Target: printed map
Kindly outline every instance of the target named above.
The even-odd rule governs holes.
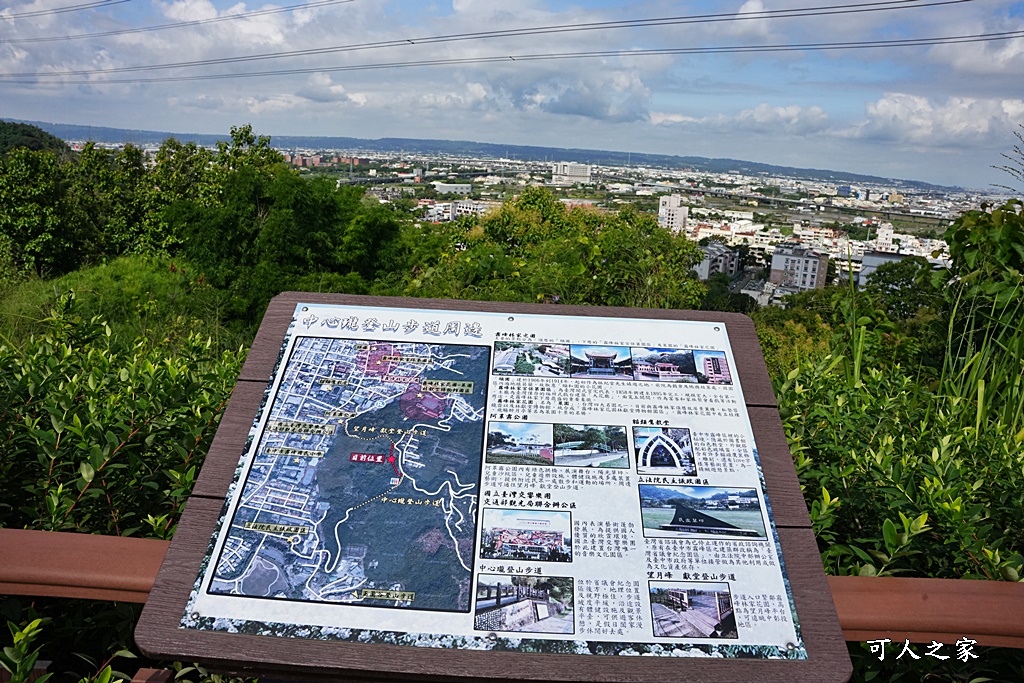
[[[218,594],[442,611],[468,611],[484,428],[489,351],[485,346],[367,341],[300,336],[281,371],[283,378],[269,408],[269,415],[221,551],[208,592]]]

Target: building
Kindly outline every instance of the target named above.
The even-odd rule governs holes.
[[[822,289],[826,286],[828,257],[825,253],[794,246],[778,246],[772,257],[770,275],[770,282],[782,287],[800,290]]]
[[[436,181],[433,183],[438,195],[469,195],[473,190],[473,184],[469,182],[451,183],[447,183]]]
[[[897,252],[898,250],[894,245],[894,226],[890,223],[882,223],[878,228],[875,241],[875,250],[883,252]]]
[[[681,195],[667,195],[660,198],[659,205],[658,222],[660,226],[668,229],[675,233],[680,233],[686,230],[689,207],[682,204],[683,198]]]
[[[731,277],[739,271],[740,265],[740,259],[739,254],[720,242],[712,241],[700,248],[704,254],[704,258],[695,270],[699,279],[706,281],[713,275],[717,273],[723,273]]]
[[[581,184],[591,184],[592,169],[591,165],[568,162],[557,162],[552,165],[552,184],[564,185]]]
[[[730,368],[726,359],[714,356],[705,356],[703,366],[704,374],[709,384],[732,384]]]

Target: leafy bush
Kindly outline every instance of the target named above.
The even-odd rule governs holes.
[[[110,328],[97,318],[85,319],[75,313],[73,293],[61,297],[43,336],[30,338],[20,350],[0,345],[0,440],[4,445],[4,456],[0,463],[0,526],[115,534],[170,537],[237,376],[244,355],[240,352],[214,352],[211,343],[192,334],[174,355],[143,338],[129,351],[112,350]]]

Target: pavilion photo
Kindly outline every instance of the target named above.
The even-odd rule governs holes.
[[[645,348],[631,348],[634,378],[637,381],[668,382],[677,383],[698,383],[700,380],[695,359],[695,352],[688,349],[660,348]]]
[[[766,528],[759,498],[756,489],[730,488],[706,486],[662,486],[641,484],[639,488],[642,521],[645,538],[726,538],[738,540],[766,540]]]
[[[632,356],[628,347],[608,346],[589,346],[572,344],[570,348],[571,378],[622,380],[633,380]]]
[[[653,628],[655,637],[678,638],[738,638],[738,634],[729,584],[716,582],[679,582],[649,581],[649,588]]]
[[[689,428],[671,427],[639,427],[633,426],[633,444],[638,474],[656,474],[680,476],[695,476],[697,472],[690,432]]]
[[[487,432],[486,463],[512,465],[529,465],[550,466],[554,464],[552,424],[501,422],[490,422]]]
[[[553,429],[554,437],[554,466],[583,467],[624,468],[629,467],[627,434],[624,426],[603,426],[555,424]]]

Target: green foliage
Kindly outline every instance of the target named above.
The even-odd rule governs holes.
[[[149,518],[164,515],[164,529],[174,528],[241,365],[242,353],[214,353],[209,342],[192,335],[173,357],[142,338],[132,350],[119,352],[111,348],[109,327],[97,318],[87,320],[75,314],[73,294],[61,297],[43,336],[30,339],[21,350],[0,345],[0,439],[6,446],[0,468],[0,526],[128,535],[154,533]]]
[[[64,141],[33,125],[0,120],[0,156],[18,148],[22,148],[34,151],[44,151],[58,153],[65,153],[69,151]]]
[[[20,148],[11,152],[0,164],[0,233],[8,237],[15,267],[40,273],[64,273],[74,269],[82,262],[82,254],[88,252],[87,243],[91,236],[69,220],[69,209],[66,198],[66,185],[61,166],[53,154]]]
[[[34,619],[22,628],[12,622],[7,622],[13,641],[12,646],[4,647],[0,655],[0,665],[10,674],[10,683],[29,683],[41,648],[30,650],[32,645],[41,633],[43,625],[50,620],[44,619]],[[35,679],[39,683],[45,683],[53,674],[47,673]]]
[[[916,381],[914,374],[886,357],[885,328],[866,316],[857,319],[843,343],[839,335],[832,354],[816,364],[806,363],[791,372],[777,387],[780,409],[800,477],[823,545],[823,560],[831,573],[868,575],[902,572],[949,578],[1017,579],[1021,569],[1024,529],[1017,512],[1024,503],[1024,472],[1021,468],[1023,432],[1018,432],[997,413],[980,413],[970,397],[954,395],[945,384],[936,393]],[[1024,398],[1019,392],[1007,397],[1019,406]],[[832,495],[842,502],[838,507],[830,501]]]
[[[914,316],[921,308],[938,308],[942,303],[941,290],[934,284],[930,263],[922,257],[910,257],[900,261],[883,264],[874,272],[870,274],[864,290],[887,315],[892,320],[907,320]]]
[[[701,309],[728,312],[736,312],[748,314],[758,309],[757,301],[748,295],[730,292],[729,287],[731,281],[728,275],[723,273],[716,273],[709,278],[707,285],[707,293],[701,305]]]
[[[1019,294],[1019,288],[1024,276],[1024,200],[1014,199],[997,208],[984,207],[980,210],[967,212],[958,218],[945,232],[944,237],[949,246],[953,274],[961,278],[967,288],[965,294],[969,296],[983,296],[991,298],[999,306],[1010,304]]]
[[[126,256],[96,266],[84,268],[52,281],[30,278],[0,291],[0,342],[20,348],[30,336],[43,334],[47,327],[46,319],[61,294],[70,290],[76,293],[75,312],[85,319],[100,315],[111,328],[111,347],[116,350],[130,350],[141,336],[153,346],[160,346],[169,354],[186,344],[190,333],[211,338],[217,350],[236,349],[252,340],[249,330],[233,331],[226,329],[226,313],[223,294],[211,286],[189,265],[164,257]]]
[[[465,220],[436,226],[425,225],[404,241],[408,276],[402,280],[403,288],[394,293],[431,297],[643,307],[695,308],[703,298],[704,286],[688,274],[703,256],[695,244],[658,226],[652,217],[627,208],[617,213],[602,213],[581,208],[568,210],[543,188],[528,188],[522,195],[479,221]]]

